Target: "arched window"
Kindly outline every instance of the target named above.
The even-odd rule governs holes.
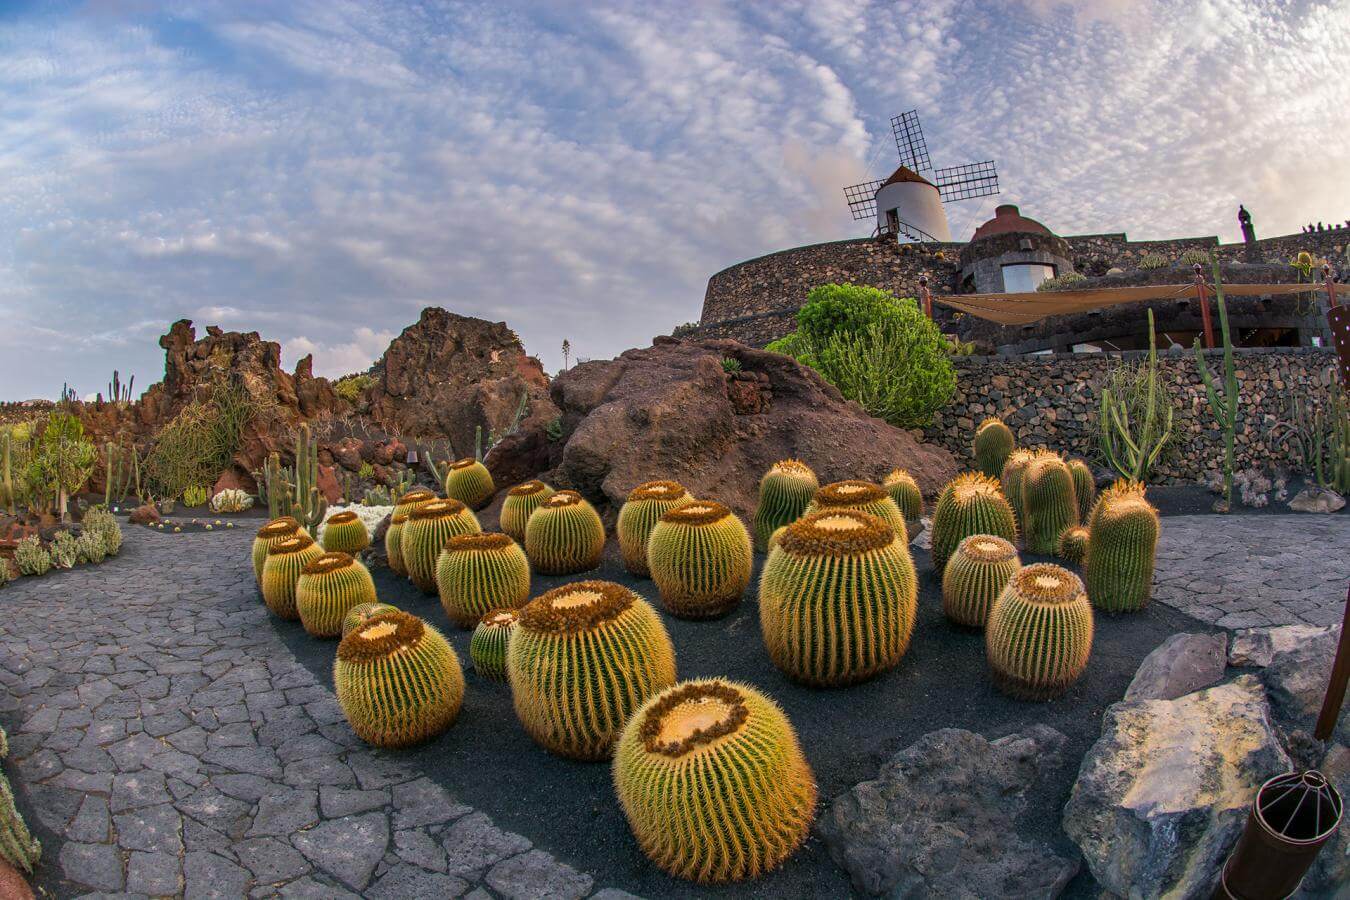
[[[1005,292],[1010,293],[1030,292],[1035,290],[1040,283],[1055,276],[1056,270],[1053,265],[1038,263],[1017,263],[1002,265],[1002,272]]]

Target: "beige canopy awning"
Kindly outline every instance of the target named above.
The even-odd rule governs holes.
[[[1120,304],[1154,300],[1184,299],[1197,297],[1197,284],[1191,283],[1179,285],[1151,285],[1081,290],[1065,290],[1038,292],[947,295],[933,295],[932,300],[974,316],[1005,325],[1019,325],[1033,323],[1049,316],[1072,314]],[[1259,296],[1300,293],[1324,289],[1321,283],[1295,283],[1291,284],[1225,284],[1222,291],[1229,296]],[[1213,297],[1213,287],[1208,287],[1208,292]]]

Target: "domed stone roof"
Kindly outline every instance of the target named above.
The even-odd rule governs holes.
[[[1021,216],[1018,207],[1012,204],[1003,204],[995,208],[995,216],[976,229],[971,239],[973,241],[993,235],[1016,232],[1054,235],[1048,228],[1036,220]]]

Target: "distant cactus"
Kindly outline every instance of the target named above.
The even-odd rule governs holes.
[[[450,499],[459,500],[471,509],[477,510],[482,508],[490,502],[496,490],[491,474],[481,461],[473,458],[464,458],[451,463],[446,472],[444,484],[445,496]]]
[[[803,515],[832,510],[855,509],[879,517],[907,540],[908,529],[899,507],[884,488],[874,483],[862,480],[846,480],[826,485],[818,490]]]
[[[711,618],[724,615],[736,606],[750,581],[753,563],[753,546],[748,530],[729,508],[714,501],[698,500],[667,510],[655,525],[648,540],[648,561],[651,574],[666,608],[677,617],[696,619]]]
[[[355,511],[345,511],[334,514],[326,521],[322,536],[322,545],[325,551],[356,554],[370,545],[370,536],[365,524]]]
[[[196,508],[206,505],[209,499],[209,488],[199,485],[191,485],[184,490],[182,496],[182,501],[185,507],[192,508]]]
[[[1085,527],[1080,526],[1067,529],[1060,535],[1056,549],[1056,555],[1068,563],[1075,565],[1079,564],[1085,559],[1090,535],[1089,530]]]
[[[438,499],[423,504],[412,510],[401,534],[402,562],[408,571],[409,577],[418,588],[428,595],[437,593],[436,570],[441,550],[452,536],[480,532],[481,528],[475,516],[462,502],[451,499]]]
[[[1167,267],[1171,264],[1167,257],[1159,253],[1148,253],[1140,258],[1138,264],[1138,268],[1145,270],[1159,269]]]
[[[362,625],[371,618],[386,612],[395,612],[399,611],[397,607],[390,604],[379,602],[369,602],[352,607],[343,618],[341,636],[345,637],[354,629]]]
[[[436,567],[436,581],[442,606],[450,620],[462,628],[470,628],[476,625],[483,615],[494,609],[520,607],[528,600],[530,589],[530,568],[524,552],[509,535],[493,532],[454,535],[446,542],[439,556]]]
[[[995,684],[1004,692],[1019,699],[1046,700],[1062,694],[1085,671],[1091,651],[1093,639],[1093,614],[1081,580],[1071,572],[1058,566],[1041,563],[1023,567],[1009,582],[993,607],[986,628],[987,656]]]
[[[481,618],[471,636],[470,653],[475,672],[488,680],[506,681],[506,658],[510,637],[517,627],[518,611],[514,609],[497,609],[489,612]]]
[[[989,417],[982,421],[975,431],[973,442],[973,452],[977,469],[991,478],[999,478],[1008,457],[1016,447],[1014,435],[1008,426],[998,417]]]
[[[1083,567],[1088,596],[1093,606],[1109,613],[1134,612],[1143,609],[1150,601],[1156,550],[1160,529],[1159,515],[1146,498],[1144,485],[1137,482],[1118,481],[1102,493],[1090,517],[1088,545]]]
[[[209,504],[212,511],[218,513],[230,513],[243,511],[252,507],[254,501],[253,497],[243,490],[236,488],[225,488],[212,497]]]
[[[1025,528],[1025,513],[1022,507],[1022,478],[1026,468],[1034,457],[1034,451],[1023,449],[1013,450],[1005,463],[999,480],[1001,489],[1014,514],[1015,521],[1019,530]]]
[[[1060,456],[1048,451],[1043,451],[1036,454],[1025,470],[1022,480],[1022,505],[1024,516],[1021,532],[1025,548],[1029,553],[1048,554],[1054,553],[1061,531],[1079,525],[1078,507],[1072,473]]]
[[[1070,458],[1067,462],[1074,484],[1075,497],[1077,501],[1079,518],[1080,523],[1086,523],[1096,499],[1096,481],[1090,467],[1084,460],[1077,458]]]
[[[650,573],[647,560],[647,543],[652,530],[665,512],[687,503],[693,499],[681,485],[673,481],[647,481],[631,490],[618,515],[616,531],[625,568],[631,573],[640,577],[648,577]]]
[[[538,507],[527,522],[525,548],[527,556],[535,571],[548,575],[571,574],[588,571],[598,567],[605,542],[604,525],[594,508],[575,491],[565,490],[556,493]]]
[[[273,614],[285,620],[295,620],[300,617],[296,605],[296,587],[302,570],[322,555],[323,551],[308,535],[299,534],[279,541],[270,548],[263,568],[262,579],[262,591],[265,603]]]
[[[525,530],[529,517],[536,508],[556,492],[553,488],[539,480],[529,480],[510,489],[503,503],[499,519],[501,530],[523,545],[525,537]]]
[[[894,469],[884,479],[882,485],[899,508],[906,523],[910,538],[917,532],[924,510],[922,493],[917,483],[909,473],[902,469]]]
[[[992,535],[1012,542],[1016,542],[1017,532],[1013,511],[1000,489],[998,480],[978,473],[965,473],[958,476],[945,486],[934,508],[932,523],[931,554],[934,570],[938,572],[944,571],[947,561],[963,539],[976,534]]]
[[[997,536],[977,534],[964,538],[945,566],[942,581],[943,612],[949,620],[965,627],[984,628],[993,604],[1009,581],[1022,565],[1016,549],[1008,540]]]
[[[342,633],[342,624],[349,611],[357,606],[376,602],[376,592],[372,577],[366,567],[345,552],[331,550],[317,557],[303,568],[297,581],[295,592],[296,609],[303,627],[310,634],[317,637],[339,637]]]
[[[302,534],[307,535],[295,518],[287,515],[269,521],[259,529],[252,546],[252,559],[257,583],[261,588],[262,572],[270,548],[283,540]]]
[[[775,530],[796,520],[804,513],[819,487],[817,475],[804,463],[793,458],[776,462],[760,480],[758,502],[753,521],[756,550],[767,551],[769,538]]]

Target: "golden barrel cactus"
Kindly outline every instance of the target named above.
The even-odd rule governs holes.
[[[555,493],[537,508],[526,525],[525,553],[536,572],[550,575],[573,574],[598,568],[605,541],[604,525],[595,509],[575,491],[566,490]]]
[[[368,602],[352,607],[343,618],[340,634],[344,637],[354,629],[362,625],[371,618],[384,613],[400,611],[396,606],[381,602]]]
[[[1017,532],[1013,511],[999,487],[999,481],[979,473],[962,473],[945,486],[935,505],[932,522],[931,555],[935,571],[943,572],[947,561],[963,539],[976,534],[992,535],[1016,542]]]
[[[1072,572],[1053,564],[1039,563],[1023,567],[1010,580],[994,604],[986,626],[986,652],[994,681],[1001,690],[1019,699],[1046,700],[1062,694],[1085,670],[1091,651],[1094,630],[1093,613],[1081,580]]]
[[[904,469],[893,469],[883,480],[882,486],[899,508],[906,523],[908,533],[911,538],[918,532],[924,509],[922,493],[915,479]]]
[[[1055,550],[1056,555],[1068,563],[1076,565],[1082,563],[1086,556],[1090,533],[1086,527],[1078,526],[1064,530],[1060,536]]]
[[[342,511],[334,514],[326,520],[321,541],[324,550],[330,552],[341,552],[355,555],[370,545],[370,536],[365,524],[354,511]]]
[[[395,512],[391,514],[389,526],[385,534],[385,546],[388,563],[391,570],[400,575],[407,577],[407,570],[402,558],[402,532],[407,522],[407,514]]]
[[[1021,565],[1016,548],[1006,539],[991,535],[972,535],[962,540],[944,568],[942,583],[943,612],[949,620],[964,627],[984,628],[991,608],[1011,577],[1017,572]]]
[[[1000,479],[1002,491],[1014,514],[1017,529],[1024,529],[1024,511],[1022,507],[1022,478],[1027,467],[1035,456],[1033,451],[1023,449],[1013,450],[1005,463]]]
[[[616,532],[625,568],[631,573],[640,577],[648,577],[650,573],[647,560],[647,542],[653,528],[664,513],[692,500],[687,491],[678,482],[661,480],[644,482],[630,492],[618,515]]]
[[[978,471],[992,478],[1000,478],[1006,461],[1015,448],[1015,438],[1009,427],[997,417],[988,417],[981,422],[974,434],[972,449]]]
[[[472,634],[470,644],[470,656],[476,673],[489,680],[504,681],[507,676],[506,668],[507,652],[510,638],[516,629],[519,615],[517,609],[497,609],[488,612],[479,621]]]
[[[1090,517],[1088,542],[1083,567],[1088,596],[1094,607],[1111,613],[1140,611],[1150,602],[1157,542],[1160,534],[1160,522],[1156,509],[1146,500],[1144,484],[1138,482],[1118,481],[1102,493]]]
[[[759,485],[758,502],[753,519],[755,549],[767,552],[769,539],[774,531],[800,518],[819,488],[818,478],[808,465],[796,459],[787,459],[775,463],[763,476]]]
[[[828,484],[818,490],[803,515],[832,510],[858,510],[879,517],[894,529],[897,533],[907,540],[908,528],[900,509],[885,488],[874,483],[862,480],[847,480]]]
[[[296,586],[302,570],[324,553],[321,549],[307,534],[298,534],[292,537],[283,539],[274,544],[269,551],[262,573],[262,591],[265,603],[272,613],[283,619],[294,620],[299,617],[296,605]]]
[[[376,592],[372,577],[366,567],[345,552],[334,551],[321,554],[303,568],[296,585],[296,608],[301,622],[306,631],[315,637],[337,637],[341,635],[343,620],[352,608],[363,604],[376,602]]]
[[[1096,499],[1096,481],[1090,467],[1084,460],[1077,458],[1070,458],[1067,462],[1074,484],[1080,523],[1086,524]]]
[[[1023,519],[1019,526],[1025,549],[1031,553],[1050,554],[1055,551],[1059,536],[1063,531],[1079,524],[1078,509],[1072,472],[1059,455],[1043,450],[1035,455],[1023,472],[1021,484]]]
[[[454,535],[448,540],[440,554],[436,569],[436,580],[441,603],[448,617],[461,628],[472,628],[486,612],[499,608],[517,608],[528,600],[530,589],[530,569],[525,554],[510,536],[497,532]]]
[[[474,514],[462,502],[451,499],[437,499],[421,505],[410,513],[401,537],[402,560],[413,583],[426,594],[437,593],[436,570],[440,552],[450,538],[456,535],[481,532],[481,528]]]
[[[502,531],[519,543],[524,544],[526,525],[530,516],[536,508],[556,492],[553,488],[539,480],[531,480],[510,488],[502,506],[499,520]]]
[[[263,568],[269,551],[277,542],[301,534],[309,534],[299,524],[298,520],[290,516],[283,516],[271,520],[259,529],[252,545],[252,559],[256,581],[261,588]]]
[[[490,502],[496,490],[491,474],[483,463],[473,458],[463,458],[449,464],[446,471],[444,490],[446,498],[457,500],[474,510],[481,509]]]
[[[753,547],[749,532],[739,518],[724,505],[715,501],[697,500],[667,511],[652,530],[648,543],[649,569],[664,604],[672,614],[682,618],[701,619],[724,615],[736,606],[750,581],[753,564]]]

